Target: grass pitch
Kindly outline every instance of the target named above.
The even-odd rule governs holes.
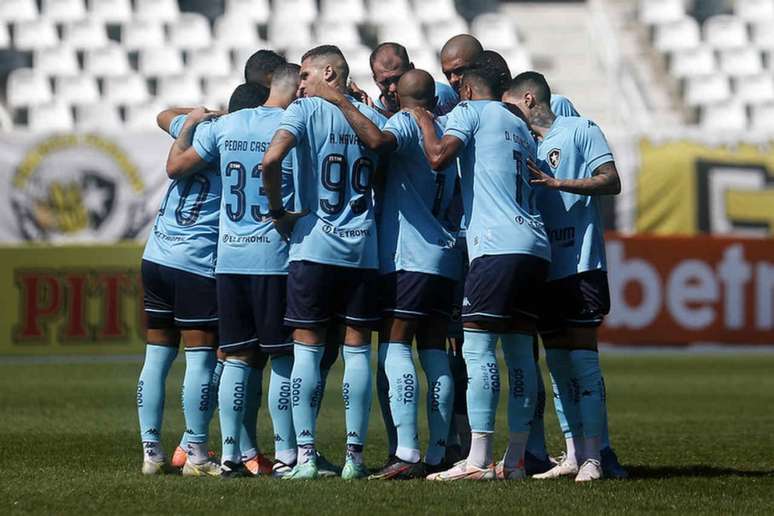
[[[659,355],[603,356],[614,446],[633,479],[626,481],[603,481],[577,486],[571,480],[434,484],[424,481],[394,482],[324,480],[298,483],[263,479],[191,479],[174,476],[148,478],[140,475],[141,454],[135,408],[135,384],[141,366],[140,362],[47,364],[19,364],[0,360],[0,514],[25,513],[57,514],[96,513],[237,514],[241,513],[358,515],[368,513],[487,514],[570,512],[578,514],[668,511],[718,513],[774,513],[774,354]],[[318,431],[321,449],[331,460],[342,460],[344,435],[340,382],[342,368],[339,362],[330,377]],[[179,358],[170,375],[163,439],[167,451],[171,453],[183,429],[179,395],[184,360]],[[369,466],[376,467],[385,459],[385,436],[375,399],[366,456]],[[550,451],[558,453],[562,442],[550,405],[546,422]],[[261,409],[258,436],[265,451],[272,451],[270,425],[266,411]],[[505,399],[500,402],[496,454],[505,448]],[[213,442],[219,437],[214,423]]]

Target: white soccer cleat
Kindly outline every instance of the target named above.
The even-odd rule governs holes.
[[[533,479],[554,479],[566,476],[573,476],[578,474],[579,469],[577,463],[573,460],[571,460],[565,455],[558,464],[544,473],[533,475]]]
[[[142,474],[150,476],[155,475],[160,475],[166,473],[166,465],[165,461],[156,461],[145,459],[142,466]]]
[[[600,461],[593,459],[587,459],[580,468],[575,479],[576,482],[586,482],[596,480],[603,478],[603,473]]]
[[[511,469],[505,467],[504,461],[499,461],[495,467],[496,478],[499,480],[523,480],[527,478],[527,476],[524,467],[518,467]]]
[[[496,475],[494,465],[491,465],[485,468],[480,468],[473,466],[469,466],[464,460],[457,463],[450,469],[426,476],[426,480],[437,481],[472,480],[492,480],[496,479]]]
[[[194,464],[188,457],[182,469],[182,475],[188,477],[205,477],[209,476],[214,477],[219,477],[221,474],[221,468],[219,463],[213,460],[208,460],[201,464]]]

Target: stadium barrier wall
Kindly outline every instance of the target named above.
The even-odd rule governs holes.
[[[716,342],[726,344],[774,344],[774,240],[706,237],[629,237],[611,234],[607,244],[612,310],[602,330],[602,341],[625,345],[683,345],[695,342]],[[3,300],[0,316],[0,355],[25,354],[121,354],[141,352],[144,339],[140,265],[142,247],[133,243],[108,246],[24,246],[0,248],[0,294]]]

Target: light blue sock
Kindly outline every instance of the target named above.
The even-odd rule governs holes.
[[[240,443],[240,434],[242,429],[248,393],[248,383],[252,368],[245,363],[235,359],[227,359],[222,370],[219,389],[219,416],[222,439],[222,461],[241,462]]]
[[[343,346],[343,353],[344,367],[343,386],[347,440],[347,445],[363,446],[366,440],[370,414],[372,393],[370,363],[371,351],[370,343],[362,346]]]
[[[186,443],[207,443],[208,439],[210,418],[212,413],[211,406],[213,402],[211,392],[211,377],[217,361],[215,349],[210,348],[185,349],[186,367],[183,385],[183,409],[186,426]]]
[[[572,370],[577,380],[580,391],[580,401],[579,406],[584,438],[601,438],[604,417],[603,404],[603,385],[598,352],[589,350],[574,350],[569,353]],[[586,454],[593,453],[589,450],[585,450]]]
[[[418,462],[420,458],[417,423],[418,393],[418,379],[412,356],[412,348],[410,343],[398,342],[388,342],[383,345],[387,348],[385,360],[384,371],[389,383],[389,406],[397,436],[397,446],[395,454],[399,459],[409,462]]]
[[[535,413],[535,404],[537,396],[537,388],[536,371],[533,351],[532,347],[533,337],[529,335],[514,333],[502,334],[502,344],[505,361],[508,368],[509,385],[508,400],[508,426],[511,433],[528,433]]]
[[[306,345],[295,342],[294,349],[294,361],[291,374],[292,413],[296,436],[296,440],[299,447],[313,447],[315,440],[316,423],[321,385],[320,372],[320,363],[324,350],[324,344],[316,345]]]
[[[385,371],[385,364],[388,347],[386,342],[379,344],[378,353],[376,384],[377,395],[386,431],[388,450],[389,456],[394,456],[397,448],[397,433],[390,409],[389,392],[389,383]]]
[[[492,332],[464,329],[465,343],[462,350],[466,365],[469,381],[467,391],[467,405],[471,431],[482,433],[493,433],[500,390],[500,380],[499,369],[495,352],[498,335]]]
[[[537,386],[537,396],[534,417],[530,430],[527,446],[527,451],[535,457],[541,460],[547,459],[548,455],[545,440],[544,413],[545,415],[546,394],[544,382],[539,362],[535,362]]]
[[[218,403],[218,396],[220,381],[224,365],[224,360],[218,360],[213,370],[211,381],[211,391],[213,395],[212,401],[213,399],[212,407],[213,411],[217,407]]]
[[[292,415],[291,382],[291,373],[293,365],[293,358],[290,354],[271,357],[271,372],[268,397],[268,403],[274,431],[275,457],[287,464],[294,462],[296,451],[296,439]]]
[[[250,459],[257,453],[257,424],[258,414],[261,404],[262,397],[263,369],[251,368],[248,379],[242,428],[240,432],[239,445],[240,450],[243,461]]]
[[[437,465],[442,461],[446,453],[447,437],[449,433],[453,414],[454,398],[454,383],[448,357],[445,350],[439,349],[420,349],[418,353],[421,364],[426,376],[428,391],[426,400],[427,404],[428,426],[429,433],[428,446],[425,456],[425,463],[432,465]]]
[[[602,385],[603,416],[603,421],[601,439],[601,449],[611,448],[609,433],[608,420],[608,414],[606,400],[606,386],[604,376],[601,377]]]
[[[147,344],[144,363],[138,382],[136,395],[141,437],[142,442],[153,442],[158,443],[160,439],[165,397],[165,383],[170,368],[178,352],[178,347]]]
[[[327,380],[331,369],[337,360],[340,344],[333,345],[329,342],[325,346],[324,352],[320,362],[320,387],[317,412],[318,417],[321,409],[322,403],[327,387]]]
[[[551,376],[555,409],[560,426],[566,440],[578,439],[582,437],[582,431],[580,415],[578,404],[579,400],[579,394],[577,388],[577,383],[574,379],[570,361],[570,351],[566,349],[550,349],[546,350],[546,359]]]

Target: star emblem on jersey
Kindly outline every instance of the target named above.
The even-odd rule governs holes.
[[[560,150],[557,148],[553,148],[548,154],[548,160],[550,167],[554,169],[558,167],[560,162]]]

